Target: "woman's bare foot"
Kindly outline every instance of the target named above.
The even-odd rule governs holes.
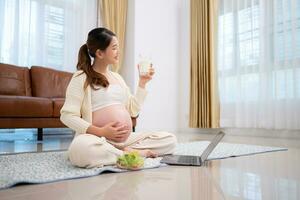
[[[128,153],[133,151],[137,151],[140,155],[141,156],[148,158],[154,158],[158,156],[158,153],[154,151],[147,149],[140,150],[138,149],[133,149],[129,147],[125,147],[124,150],[124,152],[128,152]]]

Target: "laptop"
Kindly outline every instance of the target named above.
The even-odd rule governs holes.
[[[210,154],[221,140],[224,137],[225,133],[221,131],[213,138],[213,139],[206,149],[204,151],[201,156],[195,156],[177,155],[168,155],[164,156],[162,160],[159,162],[164,163],[171,165],[178,165],[197,166],[202,166],[205,162]]]

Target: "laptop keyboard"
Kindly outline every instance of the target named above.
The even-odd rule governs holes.
[[[181,163],[188,163],[195,164],[199,163],[199,158],[194,156],[181,156],[180,158],[179,156],[178,162]]]

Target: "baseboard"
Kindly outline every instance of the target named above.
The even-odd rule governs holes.
[[[220,128],[204,129],[198,128],[200,129],[194,128],[187,128],[183,129],[179,129],[178,133],[197,133],[208,134],[215,133],[221,130],[223,130],[227,135],[234,136],[244,136],[263,137],[277,138],[292,139],[300,139],[300,130],[278,130],[266,129],[236,128]]]

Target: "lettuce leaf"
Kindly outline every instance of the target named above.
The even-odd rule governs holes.
[[[142,156],[141,157],[137,151],[133,151],[129,153],[126,153],[123,155],[119,157],[118,156],[117,162],[117,166],[121,168],[130,169],[138,169],[143,167],[144,165],[144,158]]]

